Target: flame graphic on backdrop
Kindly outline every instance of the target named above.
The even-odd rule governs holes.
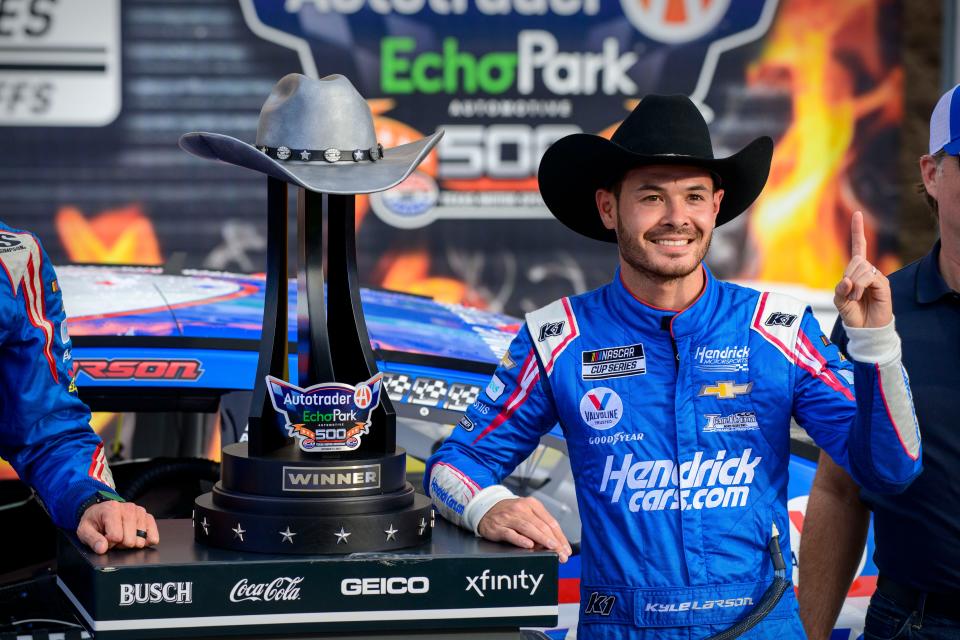
[[[68,205],[62,206],[58,212],[55,221],[58,234],[70,260],[78,263],[161,265],[163,261],[154,229],[150,220],[143,212],[140,204],[132,204],[125,207],[103,211],[88,220],[77,207]]]
[[[865,146],[854,144],[854,133],[868,117],[872,128],[897,127],[902,118],[902,66],[887,67],[881,62],[876,0],[850,0],[840,3],[826,3],[815,0],[786,0],[761,55],[748,71],[750,84],[781,88],[792,96],[793,118],[783,137],[776,142],[769,180],[749,217],[754,259],[741,275],[768,281],[797,282],[813,287],[833,289],[849,259],[849,222],[852,211],[863,209],[867,222],[868,258],[887,273],[899,265],[895,255],[878,255],[873,215],[856,197],[851,181],[850,170]],[[857,95],[853,68],[870,77],[868,92]]]
[[[469,304],[470,292],[466,284],[454,278],[429,276],[431,258],[427,250],[420,249],[387,254],[381,262],[381,267],[385,267],[385,274],[380,285],[384,288],[430,297],[444,303]],[[479,306],[482,301],[474,300],[474,306]]]
[[[367,100],[373,115],[375,129],[378,142],[387,149],[418,140],[424,136],[420,131],[400,121],[381,115],[391,110],[397,105],[395,99],[383,98]],[[436,148],[421,162],[416,171],[437,177],[438,162]],[[369,210],[369,195],[356,195],[356,225],[358,229],[363,218]]]

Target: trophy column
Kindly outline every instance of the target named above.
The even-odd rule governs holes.
[[[272,553],[347,553],[392,550],[429,542],[433,525],[431,503],[405,480],[406,453],[396,446],[396,418],[372,352],[361,305],[356,259],[354,196],[325,194],[298,189],[297,384],[288,380],[287,255],[287,191],[285,182],[268,176],[268,257],[263,329],[249,423],[249,442],[224,446],[220,483],[195,501],[194,532],[196,541],[221,548]],[[323,263],[323,220],[327,221],[327,265],[329,281],[324,292]]]

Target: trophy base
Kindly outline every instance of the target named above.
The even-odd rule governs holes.
[[[382,501],[408,504],[392,510],[361,513],[344,511],[337,514],[331,500],[317,498],[305,500],[268,498],[253,496],[236,496],[242,501],[256,500],[270,506],[269,510],[252,511],[247,508],[235,509],[242,504],[223,505],[216,492],[223,493],[219,486],[211,493],[203,494],[196,499],[194,513],[194,537],[198,543],[231,550],[275,554],[338,554],[393,550],[416,546],[430,541],[434,522],[431,503],[425,496],[414,493],[411,485],[407,483],[400,496],[387,494],[374,497]],[[272,503],[289,501],[299,502],[294,513],[279,513]]]

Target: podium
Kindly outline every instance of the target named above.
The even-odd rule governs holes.
[[[558,615],[558,562],[554,552],[524,550],[482,540],[445,522],[438,522],[430,543],[407,551],[304,556],[239,552],[195,544],[191,520],[159,520],[161,544],[155,548],[113,551],[98,557],[70,534],[60,532],[57,582],[85,626],[99,640],[187,638],[383,638],[405,633],[428,638],[519,638],[519,627],[555,627]]]

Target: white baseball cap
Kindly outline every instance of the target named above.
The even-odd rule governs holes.
[[[943,149],[950,155],[960,155],[960,84],[957,84],[940,98],[931,116],[930,125],[929,154],[932,155]]]

